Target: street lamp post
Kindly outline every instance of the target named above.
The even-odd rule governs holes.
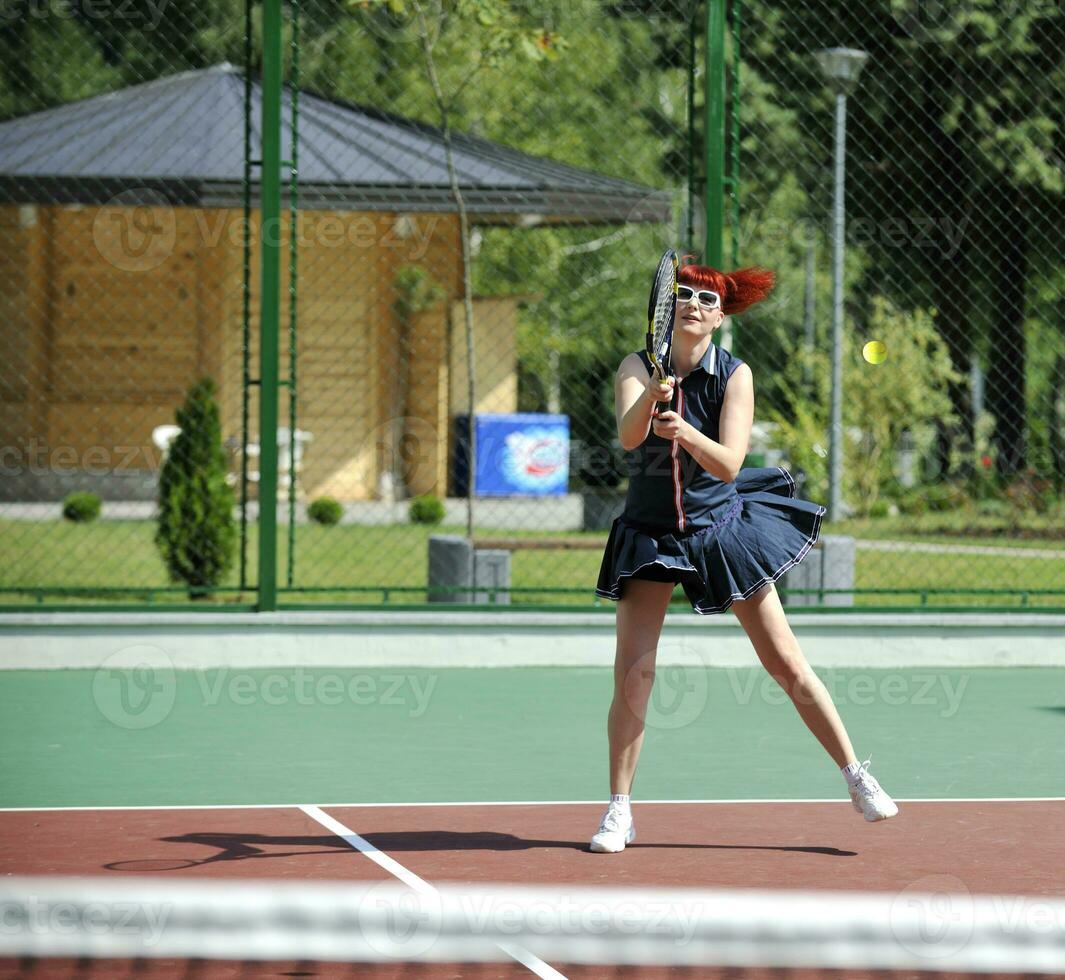
[[[843,312],[845,208],[844,198],[845,178],[846,98],[854,88],[868,56],[866,52],[847,48],[830,48],[816,52],[818,64],[827,82],[836,95],[835,120],[835,168],[832,235],[833,243],[833,305],[831,402],[828,521],[833,522],[842,518],[842,459],[843,449],[842,400]]]

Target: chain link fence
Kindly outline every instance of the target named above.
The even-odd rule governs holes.
[[[514,604],[590,604],[605,532],[625,496],[625,463],[614,433],[613,377],[621,358],[642,346],[648,283],[663,246],[706,255],[707,9],[696,0],[363,0],[308,0],[283,6],[284,88],[281,99],[282,212],[279,222],[261,219],[263,8],[221,0],[199,3],[0,0],[0,599],[4,602],[255,601],[259,566],[260,404],[259,353],[262,244],[281,248],[277,575],[282,604],[426,603],[432,536],[478,540],[505,570],[485,599]],[[724,146],[726,177],[724,266],[767,265],[779,275],[775,293],[714,338],[752,365],[758,402],[748,464],[789,467],[806,498],[827,503],[832,342],[832,214],[835,99],[815,56],[826,45],[860,49],[870,56],[847,102],[842,517],[824,530],[855,542],[847,600],[859,605],[1060,606],[1065,589],[1065,401],[1064,12],[1049,0],[1016,0],[1006,11],[987,2],[785,5],[733,0],[727,10]],[[179,543],[160,536],[160,477],[169,461],[182,489],[169,503],[187,515]],[[223,503],[227,517],[202,517],[196,492]],[[218,452],[197,449],[191,430],[205,430]],[[207,400],[185,400],[208,377]]]

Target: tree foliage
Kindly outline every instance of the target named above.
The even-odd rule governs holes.
[[[867,363],[862,357],[863,338],[844,333],[844,388],[842,397],[844,498],[861,514],[868,514],[879,496],[898,485],[895,451],[907,435],[912,445],[929,447],[939,423],[953,421],[948,385],[959,380],[945,345],[934,326],[935,310],[900,311],[883,296],[874,298],[867,333],[884,343],[888,357],[880,364]],[[777,426],[777,438],[792,466],[803,471],[807,479],[805,492],[818,501],[828,498],[829,419],[831,360],[823,351],[815,350],[794,360],[786,370],[789,394],[785,409],[772,411],[770,418]],[[813,391],[805,391],[803,377],[813,378]]]
[[[234,561],[237,531],[233,513],[235,504],[233,491],[226,481],[226,464],[214,381],[205,377],[190,389],[184,404],[177,412],[176,421],[181,430],[171,445],[160,475],[158,496],[159,512],[156,540],[171,580],[187,584],[192,597],[202,597],[209,588],[218,586]]]
[[[936,4],[891,0],[855,5],[819,0],[792,5],[750,0],[743,5],[741,68],[741,222],[733,229],[741,264],[760,263],[778,269],[781,281],[773,298],[738,323],[736,352],[755,368],[759,416],[821,417],[823,404],[798,404],[788,369],[802,344],[806,251],[818,257],[813,289],[820,347],[826,347],[830,291],[827,219],[831,207],[832,102],[811,53],[829,43],[863,48],[871,55],[848,115],[847,332],[865,337],[891,322],[922,323],[926,314],[950,357],[949,408],[938,421],[931,451],[948,471],[959,452],[968,467],[986,439],[1003,480],[1031,465],[1060,477],[1065,466],[1055,392],[1065,368],[1065,313],[1053,292],[1065,279],[1065,161],[1065,9],[1052,2],[1002,6],[991,0]],[[434,52],[453,130],[672,193],[678,217],[685,203],[687,144],[687,39],[702,17],[695,0],[305,0],[300,4],[302,84],[321,94],[441,124],[413,16],[418,8],[432,12]],[[541,225],[535,229],[483,228],[476,236],[475,293],[525,296],[519,339],[521,408],[544,409],[559,388],[576,438],[601,446],[612,439],[611,384],[616,362],[640,344],[648,279],[662,245],[683,243],[680,219],[674,228]],[[90,5],[3,0],[0,35],[0,115],[12,116],[224,59],[240,62],[244,14],[238,0],[161,5],[135,0],[123,20],[98,18]],[[974,364],[987,375],[989,432],[975,432],[968,376]],[[701,75],[696,86],[696,119],[702,116]],[[694,160],[703,154],[697,130]]]

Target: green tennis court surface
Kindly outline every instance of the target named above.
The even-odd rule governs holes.
[[[261,977],[293,976],[575,978],[612,975],[606,961],[641,962],[623,976],[681,975],[655,966],[680,956],[699,963],[849,965],[848,978],[917,974],[856,969],[868,965],[948,968],[1015,967],[1065,962],[1065,895],[1058,871],[1064,859],[1065,669],[820,670],[859,749],[901,805],[897,818],[870,825],[852,810],[841,779],[773,681],[759,668],[659,668],[634,795],[638,838],[620,855],[591,854],[588,847],[607,794],[605,718],[613,672],[602,668],[331,669],[327,668],[158,670],[145,665],[135,670],[9,670],[0,675],[0,909],[16,927],[0,933],[0,974],[15,976],[113,976],[135,965],[140,976]],[[543,931],[545,909],[594,911],[611,933],[566,921]],[[42,914],[82,922],[78,931],[35,927]],[[698,976],[762,976],[731,969]],[[726,928],[735,947],[724,953],[719,939]],[[735,903],[751,903],[740,922]],[[817,939],[829,922],[831,942]]]
[[[603,800],[607,793],[605,718],[611,695],[611,671],[597,668],[393,669],[319,669],[225,670],[150,672],[73,670],[0,672],[0,807],[28,807],[468,801]],[[893,796],[904,798],[1058,797],[1065,793],[1065,670],[1048,668],[929,670],[819,670],[835,699],[861,758],[873,757],[873,771]],[[663,669],[658,674],[633,799],[845,799],[842,779],[780,691],[761,669]]]

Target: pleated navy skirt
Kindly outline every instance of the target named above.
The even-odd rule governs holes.
[[[680,583],[695,612],[704,615],[725,612],[734,601],[747,599],[802,561],[818,539],[825,507],[796,497],[796,484],[788,471],[781,467],[742,469],[734,482],[737,493],[715,524],[683,532],[656,532],[627,523],[623,515],[614,521],[606,546],[596,589],[597,596],[613,600],[621,599],[625,581],[634,578]]]

